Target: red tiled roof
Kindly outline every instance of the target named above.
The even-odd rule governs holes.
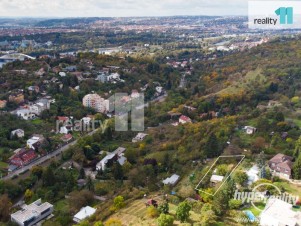
[[[185,122],[189,122],[192,120],[190,118],[184,115],[183,114],[180,118],[180,120],[187,121]]]
[[[20,166],[24,165],[28,163],[37,157],[37,156],[34,150],[33,149],[29,149],[27,150],[25,149],[16,154],[11,158],[10,163],[14,165]]]
[[[64,137],[63,135],[61,139],[64,141],[68,141],[72,139],[72,135],[70,134],[65,134]]]
[[[61,121],[65,121],[69,120],[69,118],[64,116],[58,116],[57,119]]]

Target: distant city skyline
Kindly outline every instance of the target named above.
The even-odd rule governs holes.
[[[186,15],[211,15],[209,16],[219,15],[223,16],[230,15],[247,15],[247,8],[248,0],[233,0],[229,1],[225,0],[155,0],[76,0],[53,0],[49,1],[35,0],[0,0],[0,13],[1,17],[115,17],[146,16],[163,16]]]

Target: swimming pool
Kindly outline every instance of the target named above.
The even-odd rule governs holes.
[[[247,210],[243,212],[247,215],[248,219],[249,217],[250,222],[255,222],[257,218],[255,216],[250,210]]]

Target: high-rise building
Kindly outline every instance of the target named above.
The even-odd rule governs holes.
[[[99,95],[97,94],[87,94],[83,99],[83,104],[85,107],[89,107],[94,109],[98,112],[104,113],[108,111],[109,111],[109,100],[106,100]]]

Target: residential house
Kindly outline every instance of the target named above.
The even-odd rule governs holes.
[[[89,125],[92,119],[89,117],[84,117],[80,120],[82,121],[84,125]]]
[[[78,81],[80,82],[84,80],[83,73],[78,71],[74,71],[76,72],[72,72],[69,74],[76,76]]]
[[[64,72],[59,72],[59,76],[61,77],[65,77],[66,75],[66,73]]]
[[[163,89],[164,90],[162,86],[156,86],[155,89],[157,93],[158,95],[159,93],[159,95],[163,93]]]
[[[66,134],[62,136],[61,139],[63,142],[67,143],[72,140],[73,136],[70,134]]]
[[[15,102],[17,104],[23,103],[24,101],[24,96],[22,92],[17,92],[19,93],[14,93],[9,95],[9,102]]]
[[[124,157],[124,152],[126,149],[122,147],[120,147],[111,153],[108,153],[101,161],[97,163],[96,168],[96,170],[103,170],[108,166],[106,165],[110,165],[114,162],[116,162],[118,161],[120,165],[124,165],[124,164],[126,161],[127,160],[125,156]]]
[[[257,129],[255,127],[249,126],[244,126],[243,130],[248,134],[250,135],[255,133]]]
[[[253,165],[252,168],[249,169],[246,173],[248,177],[248,185],[250,185],[260,179],[259,176],[259,170],[257,166],[258,165]]]
[[[171,186],[177,185],[175,184],[179,181],[180,177],[179,175],[175,174],[174,174],[170,177],[169,177],[162,181],[164,185],[173,185]]]
[[[65,135],[71,132],[72,132],[73,128],[71,125],[63,125],[65,126],[61,126],[59,132],[61,134],[65,134]]]
[[[292,167],[293,165],[292,160],[293,158],[289,156],[279,153],[278,154],[268,161],[269,168],[271,169],[272,174],[273,174],[280,177],[284,179],[290,179],[292,174]]]
[[[46,98],[42,98],[38,100],[34,103],[35,104],[30,105],[29,109],[32,114],[39,115],[45,110],[50,109],[50,100]]]
[[[187,123],[191,123],[192,121],[190,118],[184,115],[181,115],[179,119],[179,123],[183,124]]]
[[[148,134],[143,133],[139,133],[136,135],[137,136],[133,138],[132,141],[134,143],[141,141],[145,140],[144,139]]]
[[[200,118],[205,119],[210,119],[218,117],[218,112],[212,111],[207,112],[209,113],[204,113],[200,114]]]
[[[52,71],[57,74],[58,73],[62,70],[61,69],[60,67],[56,67],[52,68]]]
[[[0,100],[0,109],[3,108],[5,108],[7,103],[7,101],[5,100]]]
[[[107,76],[107,81],[110,82],[114,83],[117,82],[121,82],[124,80],[120,79],[120,74],[118,73],[111,73],[111,74]]]
[[[40,89],[39,86],[29,86],[28,89],[30,92],[34,92],[39,93]]]
[[[35,134],[31,136],[31,138],[27,140],[27,147],[31,148],[35,150],[38,149],[39,146],[45,142],[45,139],[43,135]]]
[[[15,111],[15,114],[19,117],[25,120],[27,120],[34,119],[35,117],[35,115],[28,109],[19,109]]]
[[[42,203],[41,199],[39,199],[29,205],[23,204],[22,209],[12,214],[11,215],[11,221],[16,223],[21,226],[31,226],[35,225],[42,220],[47,218],[48,216],[52,214],[53,210],[53,205],[47,202]]]
[[[16,130],[11,131],[11,138],[15,136],[19,138],[25,137],[24,136],[24,130],[20,129],[16,129]]]
[[[75,65],[71,65],[73,66],[66,66],[68,67],[64,68],[64,71],[73,72],[77,70],[77,66]]]
[[[195,107],[184,105],[184,108],[188,109],[190,111],[195,111],[197,109]]]
[[[39,70],[35,72],[35,75],[38,76],[43,76],[45,73],[45,69],[44,68],[40,68]]]
[[[259,218],[260,220],[260,225],[263,226],[300,226],[301,224],[301,213],[298,211],[294,211],[292,208],[292,204],[286,202],[279,199],[274,198],[270,198],[267,203],[264,209],[261,213]]]
[[[21,167],[28,164],[34,160],[37,156],[34,150],[32,149],[28,149],[22,148],[15,151],[17,151],[11,158],[10,156],[9,163],[11,165],[15,165],[13,166]]]
[[[214,184],[222,182],[224,178],[224,176],[217,175],[213,174],[210,179],[210,182]]]
[[[75,216],[74,214],[73,220],[74,222],[79,223],[85,219],[93,215],[96,211],[97,210],[89,206],[88,206],[81,208],[81,209]]]
[[[140,95],[138,91],[136,90],[132,90],[131,97],[132,98],[139,98]]]
[[[107,74],[106,74],[103,72],[102,72],[98,74],[96,79],[94,79],[103,83],[107,82]]]

